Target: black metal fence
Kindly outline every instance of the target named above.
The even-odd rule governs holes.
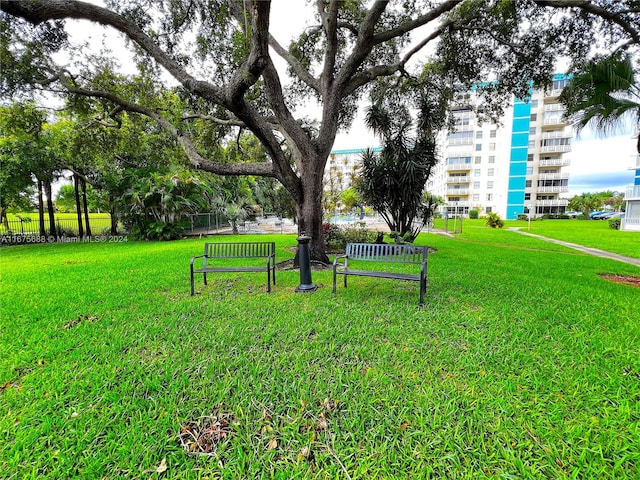
[[[67,214],[63,214],[62,218],[57,214],[55,218],[55,232],[52,232],[48,215],[44,220],[44,231],[41,232],[38,214],[32,214],[34,215],[13,217],[5,220],[0,223],[0,230],[1,242],[5,244],[18,243],[35,243],[37,238],[37,242],[56,241],[62,237],[75,237],[79,236],[78,219]],[[109,235],[111,224],[111,216],[108,214],[90,214],[89,223],[92,235]],[[83,216],[83,234],[87,235],[85,220]]]
[[[221,229],[228,228],[230,225],[227,220],[214,213],[202,213],[200,214],[191,214],[186,216],[188,222],[185,228],[185,233],[190,234],[194,234],[212,232],[216,232]]]
[[[51,230],[48,216],[45,215],[44,232],[41,232],[38,213],[27,216],[12,216],[7,220],[0,223],[0,243],[7,244],[39,243],[57,241],[68,241],[72,238],[79,237],[78,219],[70,214],[56,214],[55,221],[55,236]],[[224,231],[230,229],[230,224],[226,219],[215,213],[203,213],[186,215],[185,234],[189,235],[208,234]],[[91,214],[89,222],[92,236],[105,236],[110,234],[111,218],[110,214]],[[119,235],[123,233],[123,226],[119,223],[118,228]],[[83,216],[83,235],[87,235]]]

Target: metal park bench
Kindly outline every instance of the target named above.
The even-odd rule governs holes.
[[[423,306],[427,285],[427,265],[428,247],[423,246],[392,244],[378,244],[348,243],[345,254],[336,257],[333,264],[333,293],[336,294],[336,283],[337,275],[343,275],[345,289],[347,285],[347,279],[348,275],[376,277],[419,282],[420,286],[419,306]],[[353,269],[351,262],[355,262],[359,268],[363,262],[377,262],[381,264],[411,264],[420,265],[420,273],[400,273],[381,269]]]
[[[267,272],[267,292],[271,291],[271,278],[276,285],[275,262],[275,242],[234,242],[232,243],[205,243],[203,255],[192,257],[190,267],[191,295],[194,296],[194,274],[204,274],[204,284],[207,285],[207,274],[222,272]],[[266,259],[266,264],[258,265],[238,265],[237,259]],[[202,259],[201,269],[196,266],[201,262],[197,259]]]

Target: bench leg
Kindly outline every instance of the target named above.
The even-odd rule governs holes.
[[[191,296],[194,296],[194,277],[193,266],[191,266],[190,271],[190,276],[191,292]]]
[[[207,274],[205,273],[203,274],[204,278],[204,285],[207,285]]]
[[[333,291],[332,289],[333,294],[336,294],[336,278],[337,276],[336,269],[334,266],[333,271]]]
[[[271,270],[269,266],[267,269],[267,282],[268,280],[267,292],[270,293],[271,291]]]
[[[426,278],[421,278],[420,283],[420,295],[418,307],[423,307],[424,305],[424,296],[426,292]]]

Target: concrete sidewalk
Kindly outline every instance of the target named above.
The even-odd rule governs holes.
[[[555,239],[550,238],[539,235],[526,232],[520,230],[520,227],[512,227],[507,230],[509,230],[545,241],[561,245],[592,255],[619,261],[640,267],[640,259],[621,255],[614,253],[601,250]]]

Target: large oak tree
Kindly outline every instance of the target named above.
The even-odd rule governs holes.
[[[322,181],[325,165],[339,129],[348,128],[355,116],[358,102],[372,85],[382,80],[399,82],[412,76],[415,88],[407,92],[407,102],[421,102],[424,95],[451,95],[455,84],[467,88],[484,80],[497,80],[480,86],[488,91],[483,111],[490,112],[512,93],[525,97],[531,81],[540,86],[549,81],[556,56],[587,58],[595,45],[614,49],[640,43],[637,2],[598,0],[473,0],[338,1],[318,0],[314,2],[316,24],[304,29],[290,46],[280,45],[269,32],[271,2],[253,0],[105,0],[105,7],[74,0],[0,0],[3,13],[0,45],[2,49],[3,93],[11,93],[28,85],[96,98],[113,104],[115,113],[126,110],[151,117],[170,133],[183,148],[194,167],[225,175],[252,175],[274,177],[289,191],[297,205],[300,229],[312,235],[311,257],[326,262],[322,234]],[[130,39],[131,55],[153,80],[146,91],[96,80],[106,61],[94,52],[80,66],[54,65],[54,52],[67,47],[62,21],[69,19],[84,19],[113,28]],[[250,130],[264,146],[271,161],[267,163],[223,163],[204,156],[189,134],[189,123],[195,119]],[[189,111],[168,111],[152,94],[162,90],[161,72],[168,73],[177,83],[177,89],[190,103]],[[311,122],[299,115],[306,99],[314,99],[320,104],[320,115]],[[287,75],[276,68],[274,56],[281,57],[287,64]],[[428,61],[424,51],[432,45],[438,47]]]

